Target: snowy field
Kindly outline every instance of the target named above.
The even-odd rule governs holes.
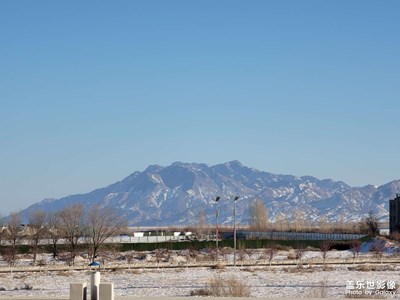
[[[382,268],[382,271],[361,271],[353,270],[347,265],[324,271],[317,267],[305,267],[301,269],[294,267],[283,268],[279,267],[266,267],[236,268],[230,267],[223,270],[214,270],[206,268],[150,269],[127,270],[100,274],[103,282],[114,282],[116,296],[188,296],[192,290],[204,287],[209,279],[215,276],[227,277],[234,276],[247,284],[250,288],[252,297],[311,297],[317,288],[325,288],[329,297],[344,297],[347,281],[387,281],[391,280],[399,282],[400,267]],[[46,272],[29,274],[25,273],[15,273],[12,277],[8,274],[0,274],[1,286],[7,290],[0,292],[0,296],[44,296],[69,297],[69,283],[79,281],[90,281],[90,273],[86,271],[69,271],[67,272]],[[33,290],[13,290],[26,284],[31,285]]]
[[[250,288],[251,296],[258,297],[315,297],[320,296],[323,290],[324,297],[345,297],[345,292],[352,288],[357,290],[358,285],[386,283],[391,282],[398,286],[400,282],[400,264],[387,262],[387,257],[393,257],[397,247],[387,244],[386,252],[382,263],[371,264],[366,262],[376,260],[375,255],[370,251],[371,244],[364,244],[355,265],[352,261],[352,253],[348,251],[328,251],[328,262],[345,262],[347,263],[321,265],[321,251],[305,251],[299,265],[297,260],[290,259],[291,252],[287,251],[279,251],[272,261],[272,267],[260,252],[252,257],[254,264],[250,266],[242,266],[239,260],[236,267],[228,266],[217,269],[210,267],[195,267],[186,261],[184,256],[180,256],[178,252],[173,254],[173,261],[161,263],[158,269],[154,254],[148,253],[143,260],[131,262],[129,270],[125,261],[108,262],[125,268],[120,268],[101,270],[101,281],[115,283],[115,296],[189,296],[191,291],[206,287],[211,278],[227,278],[234,277],[244,283]],[[43,266],[40,271],[33,271],[28,265],[30,260],[21,258],[18,267],[12,271],[4,263],[0,261],[0,297],[35,296],[69,297],[69,283],[86,281],[90,284],[90,276],[91,270],[87,266],[85,270],[73,270],[60,264],[65,270],[50,271],[50,267]],[[232,254],[220,258],[222,264],[232,261]],[[87,261],[83,259],[78,260],[78,265],[86,266]],[[400,298],[399,293],[383,297]],[[263,261],[263,265],[255,265],[255,260]],[[21,271],[25,268],[30,268],[31,272]],[[282,265],[277,263],[292,263],[289,265]],[[126,253],[118,253],[123,257]]]

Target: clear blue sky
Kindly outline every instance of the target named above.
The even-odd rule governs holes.
[[[307,175],[344,181],[351,185],[381,184],[400,178],[400,1],[348,1],[229,1],[0,1],[0,211],[3,215],[48,197],[57,198],[71,194],[88,192],[121,179],[137,170],[141,171],[151,164],[168,165],[175,161],[215,164],[235,160],[260,170],[283,174]]]

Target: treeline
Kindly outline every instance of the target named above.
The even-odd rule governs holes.
[[[127,221],[110,208],[106,207],[94,206],[86,213],[81,204],[74,204],[56,212],[47,213],[41,210],[33,211],[28,215],[28,225],[22,225],[20,214],[12,213],[5,224],[0,224],[0,236],[1,254],[4,260],[8,262],[10,266],[14,265],[19,251],[22,239],[28,242],[30,251],[33,256],[33,265],[37,264],[37,256],[40,246],[40,242],[45,239],[49,241],[52,253],[54,259],[58,258],[59,242],[63,239],[68,248],[70,265],[74,263],[78,248],[78,241],[84,239],[88,247],[88,254],[93,262],[96,257],[100,248],[108,238],[114,236],[127,229]]]
[[[279,213],[271,222],[268,216],[268,210],[264,203],[261,199],[257,198],[250,203],[248,208],[249,220],[248,224],[237,224],[237,228],[241,230],[264,232],[302,232],[325,233],[336,233],[365,234],[375,236],[379,233],[380,224],[377,216],[372,211],[364,218],[359,221],[347,221],[343,218],[339,216],[337,221],[331,221],[324,217],[317,221],[310,221],[306,212],[300,209],[296,210],[291,218],[287,214]],[[215,231],[215,225],[205,223],[205,218],[204,211],[200,211],[197,217],[199,221],[192,226],[187,227],[185,230],[203,234],[213,234]],[[225,231],[232,231],[233,225],[227,226],[223,224],[219,226],[220,232]]]

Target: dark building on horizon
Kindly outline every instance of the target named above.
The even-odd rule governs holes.
[[[389,200],[389,222],[390,234],[394,232],[400,232],[400,194],[396,194],[396,195],[395,199]]]

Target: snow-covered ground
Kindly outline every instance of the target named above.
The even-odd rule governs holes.
[[[214,270],[210,268],[144,269],[127,270],[112,272],[101,272],[101,280],[105,282],[114,282],[116,296],[188,296],[192,290],[205,287],[208,281],[215,276],[226,278],[233,276],[250,286],[251,296],[286,297],[304,297],[311,296],[316,289],[325,288],[329,297],[343,297],[345,293],[348,282],[353,281],[365,282],[370,281],[394,281],[399,284],[400,278],[400,266],[382,266],[375,271],[360,271],[364,268],[348,266],[338,266],[324,271],[322,267],[312,267],[308,266],[300,268],[292,267],[228,267],[222,270]],[[44,296],[69,297],[69,283],[80,281],[90,282],[90,271],[68,271],[66,272],[16,273],[0,273],[1,286],[6,290],[0,292],[0,296]],[[20,289],[25,285],[33,286],[31,290]]]
[[[218,269],[207,267],[190,267],[186,262],[186,257],[180,252],[172,253],[173,261],[180,261],[181,265],[176,268],[144,268],[148,264],[155,266],[155,254],[148,253],[143,260],[134,262],[135,269],[115,269],[101,270],[101,280],[105,282],[114,282],[116,296],[187,296],[194,290],[206,287],[209,280],[216,277],[225,278],[234,277],[249,286],[252,296],[259,297],[315,297],[324,291],[328,297],[344,297],[350,286],[360,284],[384,282],[395,282],[398,286],[400,282],[400,266],[392,263],[374,264],[352,264],[352,253],[348,251],[328,251],[328,261],[347,260],[347,264],[339,264],[323,266],[315,263],[316,258],[321,260],[321,251],[305,251],[299,267],[295,264],[289,265],[274,265],[270,267],[264,257],[265,265],[241,266],[241,261],[237,262],[237,267],[228,266]],[[39,271],[33,272],[11,272],[4,262],[0,262],[0,297],[17,296],[44,296],[69,297],[69,284],[73,282],[86,281],[90,283],[90,272],[88,268],[82,271],[70,270],[48,271],[45,266]],[[377,243],[381,243],[380,239],[362,245],[360,254],[356,261],[367,261],[375,257],[369,250]],[[274,257],[273,262],[298,262],[290,258],[291,251],[279,251]],[[385,243],[387,256],[397,252],[397,246]],[[30,263],[27,257],[19,260],[19,270]],[[261,260],[262,251],[258,251],[249,258]],[[77,264],[87,265],[87,260],[80,258]],[[228,261],[232,260],[232,253],[224,256]],[[118,260],[119,265],[127,264],[126,260]],[[124,257],[130,253],[120,253],[116,256]],[[43,260],[49,260],[49,255],[39,258]]]

